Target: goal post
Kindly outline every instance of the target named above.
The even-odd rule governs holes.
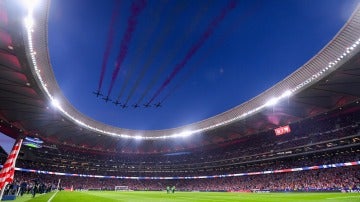
[[[115,186],[115,189],[113,190],[118,191],[129,191],[129,186],[127,186],[121,185],[123,186]]]

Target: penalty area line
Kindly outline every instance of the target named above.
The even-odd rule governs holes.
[[[58,192],[60,190],[56,190],[56,192],[51,196],[47,202],[51,202],[52,200]]]

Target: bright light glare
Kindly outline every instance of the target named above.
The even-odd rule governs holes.
[[[278,100],[278,98],[273,98],[271,99],[264,105],[268,106],[272,106],[277,104]]]
[[[30,29],[33,27],[34,23],[34,19],[30,16],[26,17],[24,20],[25,24],[25,28],[26,26],[29,30]]]
[[[53,99],[52,102],[52,106],[58,109],[60,108],[60,103],[57,99]]]
[[[284,92],[281,97],[288,97],[293,93],[289,90],[288,90]]]
[[[31,11],[34,7],[35,9],[36,4],[37,6],[39,1],[37,0],[22,0],[22,2],[23,6],[27,9],[31,9]]]
[[[192,133],[191,131],[184,131],[178,134],[180,135],[178,136],[183,137],[187,137],[193,134]]]

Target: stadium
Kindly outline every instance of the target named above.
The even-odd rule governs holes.
[[[299,67],[257,94],[241,102],[234,99],[237,104],[210,115],[183,123],[180,119],[172,118],[176,125],[145,127],[147,121],[140,118],[130,126],[99,120],[85,113],[69,99],[56,73],[53,42],[49,33],[53,28],[51,14],[54,8],[48,0],[0,0],[0,131],[14,147],[11,152],[5,151],[5,145],[10,143],[1,140],[0,160],[3,168],[0,174],[2,200],[29,201],[266,201],[360,201],[360,6],[353,3],[350,15],[329,41]],[[170,110],[163,113],[176,117],[177,112],[170,98],[197,103],[196,99],[182,98],[176,84],[178,77],[181,85],[194,81],[186,78],[196,73],[195,68],[185,68],[192,65],[191,60],[205,61],[195,55],[203,53],[204,58],[209,58],[205,50],[216,50],[223,41],[216,33],[223,24],[237,28],[250,18],[256,18],[252,12],[262,8],[260,3],[248,6],[242,20],[226,24],[228,18],[236,16],[236,9],[244,8],[240,1],[214,1],[212,7],[209,1],[198,1],[191,6],[180,4],[187,1],[165,1],[171,3],[164,5],[155,1],[133,0],[120,5],[130,7],[129,18],[125,17],[125,34],[119,37],[120,52],[116,59],[113,75],[105,73],[106,63],[112,56],[106,52],[101,57],[103,74],[95,74],[99,82],[98,88],[90,86],[94,80],[80,86],[87,86],[87,94],[91,94],[91,101],[97,104],[91,107],[123,113],[126,119],[152,112],[147,124],[160,121],[154,115],[164,110]],[[157,47],[148,49],[130,46],[132,37],[136,40],[136,28],[156,22],[144,20],[141,15],[157,13],[161,8],[185,19],[184,9],[188,9],[195,14],[190,18],[195,32],[185,37],[188,41],[170,38],[178,44],[189,42],[188,52],[169,48],[171,58],[177,61],[167,72],[150,77],[145,71],[158,66],[154,53],[165,54]],[[145,64],[139,73],[123,73],[120,67],[128,57],[145,60]],[[117,98],[112,94],[117,78],[129,81],[130,90],[127,99],[121,99],[122,90]],[[166,47],[167,43],[160,41],[167,35],[150,28],[141,32],[141,37],[149,36],[149,44],[159,42]],[[104,35],[106,47],[110,47],[113,39],[112,25],[120,11],[116,10],[118,1],[114,1],[114,11],[107,19],[111,18],[109,35]],[[159,27],[163,27],[166,21],[173,22],[172,16],[160,16]],[[86,50],[68,60],[81,60],[82,54],[91,61]],[[198,40],[192,39],[198,28],[203,29]],[[136,88],[149,80],[149,84],[143,92]],[[148,58],[138,56],[144,52],[152,53]],[[204,9],[197,12],[191,10],[197,6]],[[192,88],[186,88],[186,92],[192,97]],[[207,24],[200,26],[202,18]],[[261,85],[267,81],[257,80]],[[190,73],[181,75],[187,69]],[[164,122],[169,118],[160,117]],[[171,33],[168,28],[163,33]],[[222,68],[219,75],[225,74]],[[100,6],[92,9],[101,10]]]

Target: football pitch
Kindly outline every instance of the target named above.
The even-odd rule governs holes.
[[[111,202],[115,201],[126,202],[183,202],[222,202],[245,201],[258,202],[256,201],[277,202],[289,201],[296,202],[316,202],[326,201],[329,202],[360,202],[360,193],[248,193],[204,192],[177,192],[173,194],[168,194],[165,192],[142,192],[138,191],[130,192],[100,191],[72,192],[63,191],[59,192],[54,192],[37,196],[33,199],[29,194],[17,198],[14,202],[23,202],[27,201],[32,202],[61,202],[66,201],[83,202]]]

